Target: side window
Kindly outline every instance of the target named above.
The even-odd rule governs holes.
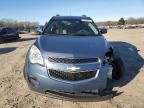
[[[15,29],[11,28],[7,28],[7,32],[10,33],[15,33],[17,31]]]
[[[11,29],[7,29],[7,33],[10,33],[14,30]]]
[[[7,29],[5,27],[4,30],[3,28],[1,32],[4,34],[8,33],[7,32]]]

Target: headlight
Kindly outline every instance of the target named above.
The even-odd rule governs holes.
[[[39,64],[43,65],[44,64],[42,56],[39,49],[35,46],[33,45],[30,50],[29,58],[30,62],[35,64]]]

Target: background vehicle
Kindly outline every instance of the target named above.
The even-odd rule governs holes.
[[[21,34],[28,34],[29,32],[25,30],[19,30],[18,33]]]
[[[111,79],[113,78],[120,79],[120,68],[118,72],[117,68],[119,67],[119,59],[115,58],[112,45],[108,42],[105,39],[102,35],[108,31],[102,28],[99,30],[95,24],[90,17],[82,16],[83,17],[67,16],[54,16],[49,22],[45,28],[42,34],[39,38],[31,47],[28,52],[25,65],[24,71],[24,75],[28,84],[31,89],[44,93],[50,92],[55,93],[70,94],[68,95],[79,94],[91,94],[91,92],[95,93],[99,93],[107,91],[112,89],[111,86]]]
[[[19,38],[19,34],[16,29],[10,28],[0,28],[0,43],[1,43],[7,40],[18,40]]]
[[[31,29],[30,34],[35,35],[39,35],[41,33],[37,30],[32,30]]]

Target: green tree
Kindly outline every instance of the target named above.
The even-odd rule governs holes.
[[[118,25],[125,25],[125,21],[124,18],[120,18],[118,22]]]

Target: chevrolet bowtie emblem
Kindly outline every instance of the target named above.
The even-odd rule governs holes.
[[[67,67],[67,70],[71,71],[75,71],[80,70],[80,67],[77,67],[73,66],[71,67]]]

